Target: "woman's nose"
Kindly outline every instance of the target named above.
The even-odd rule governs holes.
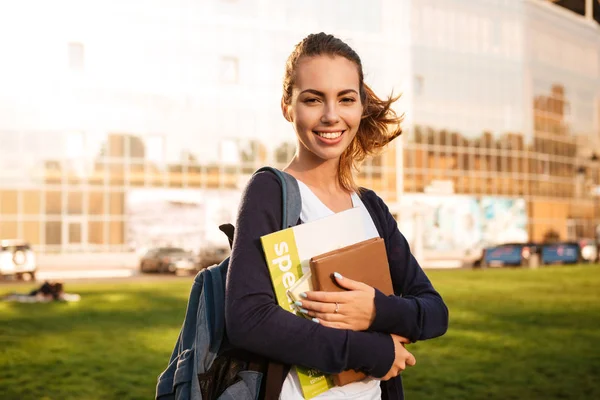
[[[322,123],[333,124],[338,122],[339,120],[339,116],[336,104],[330,104],[326,103],[324,108],[323,110],[323,114],[321,120]]]

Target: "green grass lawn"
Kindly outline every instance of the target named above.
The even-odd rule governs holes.
[[[417,358],[417,365],[404,373],[406,399],[600,399],[600,266],[565,267],[529,270],[512,269],[429,271],[428,275],[445,298],[450,310],[450,328],[445,337],[409,346]],[[165,368],[181,325],[192,278],[160,282],[66,283],[66,291],[82,294],[80,303],[24,304],[0,303],[0,400],[20,399],[152,399],[157,375]],[[24,292],[36,286],[32,284],[2,284],[0,295],[13,291]]]

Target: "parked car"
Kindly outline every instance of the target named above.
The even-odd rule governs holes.
[[[548,243],[543,245],[542,252],[542,264],[575,264],[582,261],[582,254],[579,242],[557,242],[555,243]]]
[[[29,243],[21,240],[12,239],[10,240],[0,240],[0,276],[3,278],[15,278],[26,281],[30,281],[35,280],[37,269],[37,265],[36,256]]]
[[[580,242],[566,242],[536,243],[532,242],[524,243],[508,243],[486,248],[479,263],[475,263],[475,266],[486,267],[519,266],[535,268],[541,265],[556,264],[574,264],[588,259],[583,256],[584,254],[592,260],[597,258],[597,248],[587,248],[585,254],[583,250],[587,247],[582,247]]]
[[[196,272],[197,268],[197,258],[193,253],[182,248],[174,247],[161,247],[159,248],[150,249],[140,260],[140,271],[143,273],[153,272],[164,273],[173,273],[177,274],[182,273],[189,273]]]
[[[208,267],[215,264],[218,264],[230,255],[230,248],[225,246],[221,246],[211,245],[213,246],[208,246],[201,249],[198,254],[198,269],[200,270]]]
[[[474,265],[484,268],[489,267],[516,266],[530,267],[534,268],[539,266],[541,262],[542,245],[532,242],[526,243],[507,243],[485,248],[483,252],[481,260]]]

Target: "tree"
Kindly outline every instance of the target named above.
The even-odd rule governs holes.
[[[553,229],[549,229],[544,233],[543,240],[544,243],[549,243],[558,242],[560,239],[560,235],[557,231]]]
[[[265,145],[256,139],[250,139],[245,142],[240,142],[239,146],[240,150],[240,158],[243,164],[251,164],[256,163],[260,164],[265,162],[267,153]]]
[[[287,163],[292,157],[295,151],[295,144],[288,142],[284,142],[274,150],[275,159],[276,163],[281,164]]]

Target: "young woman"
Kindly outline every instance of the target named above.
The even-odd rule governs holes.
[[[373,287],[341,277],[337,282],[350,291],[343,293],[308,292],[301,306],[314,320],[300,318],[277,305],[259,238],[280,229],[282,208],[281,188],[274,174],[266,172],[255,175],[248,184],[241,202],[227,280],[226,307],[227,334],[233,345],[290,366],[301,365],[327,373],[337,373],[350,369],[365,371],[369,377],[361,381],[334,388],[320,395],[316,399],[403,399],[401,371],[415,364],[415,359],[404,347],[404,343],[436,337],[445,333],[448,325],[448,311],[443,301],[410,252],[409,247],[383,200],[372,191],[358,188],[352,172],[365,157],[376,152],[400,134],[400,119],[390,108],[395,99],[380,100],[363,81],[363,72],[360,58],[347,44],[329,34],[311,34],[297,45],[287,61],[281,103],[283,115],[293,126],[297,136],[297,152],[285,170],[298,180],[302,199],[301,223],[359,206],[367,210],[373,222],[372,227],[385,241],[395,295],[387,297]],[[281,399],[301,399],[302,395],[296,374],[292,370],[281,378]]]

